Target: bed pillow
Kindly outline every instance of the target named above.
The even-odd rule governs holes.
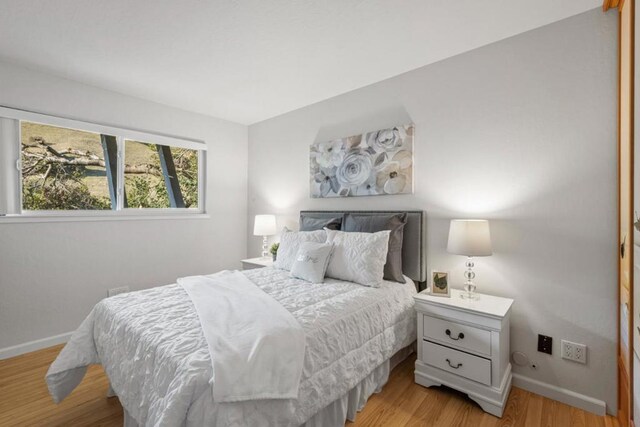
[[[384,268],[384,279],[395,281],[401,283],[406,283],[403,275],[402,252],[404,228],[407,221],[407,213],[402,213],[398,214],[378,215],[367,215],[349,214],[345,215],[343,226],[343,231],[352,232],[367,232],[371,233],[386,230],[390,230],[388,254]]]
[[[343,220],[341,216],[333,218],[326,218],[312,217],[307,215],[301,216],[300,221],[300,231],[309,231],[322,230],[326,228],[334,230],[340,230],[342,225]]]
[[[298,232],[292,231],[285,227],[282,232],[280,238],[280,245],[278,249],[276,261],[274,263],[275,268],[286,270],[290,270],[296,258],[297,253],[300,248],[301,243],[306,242],[311,242],[324,243],[326,240],[326,232],[323,230],[311,231],[307,232],[303,231]]]
[[[333,249],[333,245],[329,243],[302,242],[299,249],[295,260],[291,268],[290,276],[308,281],[312,283],[323,283],[325,274],[331,255]]]
[[[369,287],[379,287],[383,279],[383,272],[387,254],[390,231],[386,230],[374,233],[346,232],[325,229],[327,236],[327,242],[334,245],[333,254],[330,259],[326,274],[329,277],[352,282]]]

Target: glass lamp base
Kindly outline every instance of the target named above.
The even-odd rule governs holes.
[[[461,299],[472,300],[479,300],[480,298],[480,296],[479,295],[475,293],[470,293],[466,292],[459,295]]]
[[[475,286],[469,279],[465,284],[464,289],[465,292],[460,295],[462,299],[474,300],[478,300],[480,298],[478,294],[475,292],[476,288],[476,284]]]

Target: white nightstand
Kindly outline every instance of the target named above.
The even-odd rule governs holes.
[[[273,265],[273,259],[270,257],[257,257],[259,258],[254,258],[241,260],[243,270],[248,270],[258,268],[268,267]]]
[[[445,385],[465,393],[481,406],[483,410],[498,417],[502,416],[505,404],[510,391],[512,378],[509,356],[509,343],[510,311],[514,300],[481,294],[479,300],[461,299],[461,290],[452,290],[450,298],[431,296],[425,293],[420,293],[414,297],[418,314],[418,357],[415,364],[415,382],[426,387]]]

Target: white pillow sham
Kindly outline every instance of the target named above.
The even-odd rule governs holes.
[[[290,272],[290,276],[308,281],[312,283],[323,283],[326,271],[333,249],[333,245],[328,243],[302,242]]]
[[[330,259],[326,274],[329,277],[352,282],[371,287],[379,287],[383,279],[384,267],[387,256],[390,231],[386,230],[374,233],[352,232],[347,232],[325,229],[327,236],[327,243],[332,243],[334,247],[333,254]]]
[[[276,268],[286,270],[290,270],[297,256],[301,243],[306,242],[311,242],[324,243],[326,240],[326,233],[324,230],[308,231],[309,232],[301,231],[292,231],[285,227],[282,232],[280,238],[280,245],[277,252],[277,256],[273,266]]]

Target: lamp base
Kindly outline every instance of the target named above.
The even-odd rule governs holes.
[[[267,236],[263,236],[262,252],[261,256],[264,258],[265,258],[269,257],[268,244],[268,238]]]
[[[465,288],[465,293],[460,294],[460,298],[462,299],[471,300],[479,300],[480,298],[479,294],[478,294],[473,291],[471,291],[471,292],[466,289]]]
[[[479,295],[475,293],[476,287],[472,280],[475,278],[475,274],[473,271],[474,263],[472,257],[468,257],[467,261],[465,265],[467,269],[464,274],[466,279],[467,279],[464,286],[465,293],[461,294],[461,298],[471,300],[479,300]]]

